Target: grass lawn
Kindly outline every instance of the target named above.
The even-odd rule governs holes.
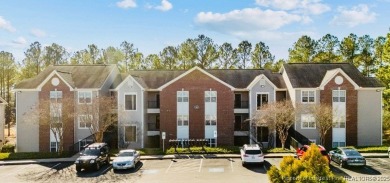
[[[64,154],[60,156],[56,153],[49,153],[31,152],[24,152],[22,153],[0,153],[0,160],[14,160],[33,159],[38,159],[57,158],[63,158],[72,156],[72,155],[68,153],[64,153]]]

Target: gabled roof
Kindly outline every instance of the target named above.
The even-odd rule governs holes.
[[[201,69],[217,79],[235,88],[240,89],[246,89],[256,77],[260,75],[265,75],[278,89],[287,88],[280,73],[273,73],[269,70],[255,69],[208,69],[205,70]],[[157,89],[161,87],[171,81],[177,78],[190,70],[134,70],[129,72],[129,73],[143,88],[148,89]],[[122,76],[122,78],[126,78],[126,76]]]
[[[205,70],[208,72],[218,78],[227,83],[235,88],[239,88],[241,89],[246,88],[250,85],[252,81],[254,81],[257,76],[264,75],[278,88],[286,88],[286,86],[281,74],[279,73],[273,73],[269,70],[257,69],[217,69],[213,70]]]
[[[40,84],[47,79],[47,77],[55,71],[70,87],[75,88],[83,89],[84,88],[88,89],[92,88],[96,89],[97,88],[101,88],[109,75],[116,67],[115,65],[56,65],[54,66],[49,66],[35,77],[21,81],[20,83],[16,84],[14,88],[15,90],[24,89],[37,89]]]
[[[0,104],[6,105],[7,103],[4,99],[0,97]]]
[[[283,65],[284,70],[287,74],[293,88],[316,88],[320,86],[325,76],[328,71],[333,70],[339,68],[347,75],[360,87],[366,88],[370,88],[383,87],[383,85],[380,81],[375,78],[366,77],[362,75],[358,69],[352,65],[348,63],[290,63]]]
[[[202,69],[199,67],[196,66],[191,69],[185,72],[174,79],[166,83],[157,89],[161,90],[167,86],[184,77],[188,74],[189,74],[194,71],[197,70],[210,77],[220,83],[228,87],[233,90],[234,88],[229,84],[225,82],[217,77],[216,77],[212,74],[211,74],[203,69]]]

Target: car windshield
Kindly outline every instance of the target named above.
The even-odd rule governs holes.
[[[259,150],[247,150],[246,149],[245,154],[251,154],[252,155],[257,154],[261,154],[261,151]]]
[[[361,156],[359,152],[352,150],[347,150],[349,151],[345,151],[345,154],[348,156]]]
[[[99,149],[88,149],[87,147],[83,153],[84,155],[97,156],[98,156],[100,152]]]
[[[122,152],[118,154],[118,157],[125,157],[132,156],[135,154],[132,152]]]

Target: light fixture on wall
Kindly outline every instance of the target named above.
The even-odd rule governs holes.
[[[194,105],[194,109],[196,109],[196,110],[200,108],[199,105]]]

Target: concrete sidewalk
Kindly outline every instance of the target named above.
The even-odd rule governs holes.
[[[145,155],[141,156],[141,160],[151,160],[174,159],[199,159],[203,158],[207,159],[222,158],[240,158],[240,154],[182,154],[178,155],[177,154],[173,155]],[[0,161],[0,166],[7,165],[16,165],[29,164],[52,163],[74,163],[78,156],[76,154],[75,156],[68,158],[61,158],[43,159],[21,160],[8,160]],[[282,158],[285,156],[294,156],[295,158],[295,153],[267,153],[269,154],[265,154],[265,159],[270,158]],[[386,153],[361,153],[364,157],[369,158],[388,158],[388,154]],[[111,160],[115,158],[116,157],[111,157]]]

